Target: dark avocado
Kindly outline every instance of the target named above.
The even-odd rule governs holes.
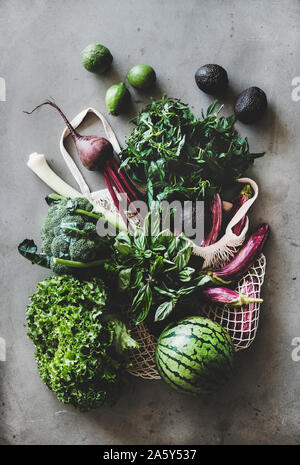
[[[218,95],[225,91],[228,85],[228,77],[227,73],[225,69],[219,65],[215,64],[207,64],[197,69],[195,76],[196,83],[199,88],[206,93],[211,94]]]
[[[242,92],[238,97],[236,101],[234,111],[237,118],[244,123],[249,124],[257,121],[261,118],[265,111],[267,107],[267,99],[266,95],[264,91],[257,87],[250,87]]]

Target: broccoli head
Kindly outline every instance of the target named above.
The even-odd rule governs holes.
[[[98,244],[104,240],[98,236],[96,230],[96,220],[83,213],[79,213],[79,210],[89,212],[93,209],[92,205],[86,198],[77,198],[73,202],[69,199],[63,199],[49,208],[48,215],[43,224],[41,232],[42,240],[42,251],[56,258],[74,261],[87,262],[97,259]],[[66,273],[66,266],[59,264],[51,263],[51,269],[57,273]]]
[[[88,199],[81,197],[83,198],[77,198],[77,208],[83,210],[91,212],[93,210],[93,206],[89,201]]]
[[[70,244],[68,239],[66,235],[65,234],[61,234],[54,237],[51,243],[51,254],[55,257],[64,258],[68,258],[69,256],[69,248]]]
[[[87,262],[96,259],[97,249],[96,242],[90,239],[85,240],[87,239],[82,238],[82,239],[75,240],[74,242],[70,243],[69,250],[69,255],[71,259],[71,260],[78,261]]]
[[[109,252],[112,240],[109,236],[103,237],[98,236],[96,229],[96,224],[101,215],[98,216],[93,210],[92,204],[85,198],[70,199],[54,195],[46,199],[50,205],[47,216],[44,220],[41,229],[42,249],[42,253],[37,253],[37,248],[33,241],[27,239],[19,245],[19,252],[33,263],[49,268],[57,274],[78,273],[86,273],[87,268],[91,270],[102,265]]]
[[[43,223],[41,230],[41,234],[42,240],[49,237],[50,236],[54,237],[54,227],[59,226],[62,220],[66,215],[66,210],[62,210],[57,208],[55,209],[51,209],[51,211],[44,220]]]
[[[52,261],[51,261],[50,265],[50,269],[56,274],[61,275],[65,274],[69,274],[73,271],[70,268],[70,267],[56,263]]]

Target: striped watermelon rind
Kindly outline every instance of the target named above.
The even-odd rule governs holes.
[[[233,344],[226,330],[219,324],[205,317],[196,316],[183,319],[178,322],[171,323],[161,334],[158,340],[155,357],[158,370],[162,378],[173,388],[183,393],[194,395],[208,394],[222,387],[230,378],[233,372],[234,350]]]

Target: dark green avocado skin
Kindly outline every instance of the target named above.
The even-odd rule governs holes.
[[[261,89],[257,87],[250,87],[242,92],[238,97],[236,101],[234,111],[237,119],[246,124],[254,123],[259,120],[263,115],[267,107],[267,98],[265,92]]]
[[[219,65],[215,64],[207,64],[197,69],[195,76],[195,80],[198,87],[204,92],[209,94],[218,95],[222,94],[226,89],[228,85],[228,77],[227,73],[225,69]]]

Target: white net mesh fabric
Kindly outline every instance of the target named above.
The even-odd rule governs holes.
[[[105,188],[101,190],[93,193],[93,199],[96,204],[112,212],[116,212],[117,214],[117,210],[112,202],[112,199],[109,192],[107,188]]]
[[[217,269],[222,267],[222,266],[230,261],[235,255],[238,251],[245,238],[245,234],[241,239],[241,241],[237,246],[224,244],[221,247],[217,248],[211,252],[207,253],[207,249],[211,248],[211,246],[205,247],[200,247],[194,248],[193,253],[200,256],[204,259],[203,268]],[[201,249],[204,250],[201,256]],[[200,254],[199,252],[200,249]]]
[[[260,309],[260,303],[252,303],[247,306],[234,308],[227,306],[222,306],[207,304],[204,307],[203,315],[211,319],[216,321],[224,327],[228,332],[234,344],[236,351],[249,347],[254,339],[258,328]],[[244,294],[250,297],[260,298],[261,290],[264,279],[266,264],[265,256],[262,254],[251,269],[245,274],[237,284],[236,291]]]
[[[102,189],[102,190],[94,192],[91,194],[94,207],[98,205],[99,206],[108,210],[111,212],[118,213],[118,211],[113,202],[110,194],[107,188]],[[131,211],[126,211],[126,213],[129,223],[131,223],[131,222],[136,226],[140,226],[140,222],[138,218],[134,215],[133,215]],[[116,196],[117,196],[120,201],[121,199],[120,194],[116,191]]]
[[[157,343],[157,339],[151,334],[149,332],[146,326],[142,322],[138,325],[133,327],[131,331],[131,335],[140,345],[139,349],[131,352],[130,360],[131,364],[128,370],[129,374],[146,379],[160,379],[160,376],[157,370],[155,360],[155,351]]]

